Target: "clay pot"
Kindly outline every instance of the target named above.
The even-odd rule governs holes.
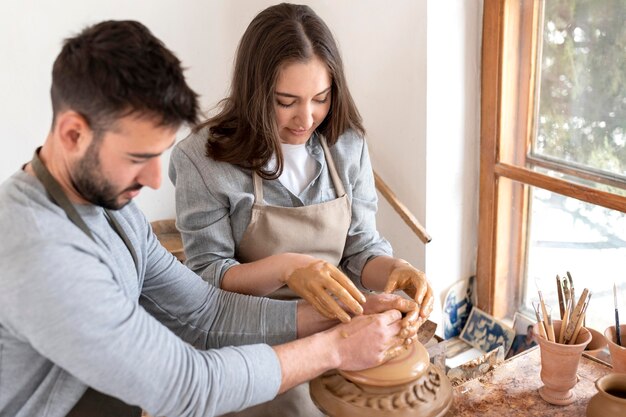
[[[626,416],[626,374],[611,373],[598,379],[595,384],[598,392],[590,401],[587,407],[586,413],[587,417]]]
[[[387,388],[391,387],[391,390],[398,386],[407,384],[421,377],[426,371],[430,364],[428,352],[421,343],[416,343],[411,345],[396,357],[379,366],[359,371],[338,371],[342,376],[348,380],[358,384],[366,390],[380,392],[389,392]]]
[[[610,326],[605,330],[604,334],[608,344],[611,357],[612,366],[614,372],[622,373],[626,373],[626,347],[617,345],[615,331],[615,326]],[[626,345],[626,325],[620,325],[621,337],[622,345]]]
[[[540,376],[544,385],[539,389],[539,393],[542,399],[549,403],[557,405],[565,405],[573,403],[576,398],[575,393],[572,389],[577,382],[577,369],[582,353],[592,338],[591,334],[586,328],[582,327],[576,340],[575,344],[568,345],[551,342],[541,337],[536,337],[540,347],[541,361],[541,371]],[[553,323],[556,336],[560,334],[561,321],[556,319]],[[540,334],[536,323],[534,327],[535,334]]]
[[[592,356],[602,351],[607,345],[607,341],[604,335],[600,332],[596,330],[591,328],[586,329],[591,333],[592,337],[591,342],[587,345],[585,349],[585,353],[592,355]]]

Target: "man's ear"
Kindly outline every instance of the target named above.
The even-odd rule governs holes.
[[[68,152],[81,152],[88,147],[92,139],[93,133],[86,120],[82,115],[74,111],[66,111],[57,115],[54,130],[55,135],[59,138],[61,146]]]

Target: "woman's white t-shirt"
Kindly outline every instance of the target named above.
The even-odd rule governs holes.
[[[281,143],[282,152],[284,161],[283,170],[279,180],[287,189],[297,196],[309,185],[314,178],[316,170],[316,161],[309,153],[306,148],[306,144],[289,144]]]

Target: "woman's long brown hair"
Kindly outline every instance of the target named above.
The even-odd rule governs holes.
[[[262,178],[275,179],[282,173],[283,160],[275,117],[275,88],[279,73],[285,64],[293,62],[307,62],[315,55],[326,64],[332,80],[330,111],[316,131],[325,136],[330,146],[336,143],[338,137],[348,129],[352,129],[364,135],[361,117],[347,87],[341,57],[335,41],[329,29],[319,16],[308,6],[283,3],[265,9],[254,18],[245,32],[238,47],[229,97],[221,100],[219,113],[198,126],[196,131],[208,126],[209,130],[206,147],[207,157],[226,162],[256,171]],[[267,164],[275,153],[276,166],[268,168]]]

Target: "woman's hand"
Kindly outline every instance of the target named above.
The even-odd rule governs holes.
[[[434,299],[432,290],[423,272],[403,261],[398,261],[392,268],[383,292],[387,293],[391,293],[396,290],[401,289],[416,302],[416,308],[404,317],[402,325],[403,329],[400,333],[400,337],[407,338],[407,343],[413,343],[415,336],[409,335],[416,335],[417,331],[423,322],[432,312]]]
[[[336,318],[345,323],[350,322],[350,316],[333,297],[333,295],[351,312],[356,315],[363,314],[363,309],[361,304],[365,303],[365,297],[347,277],[333,265],[323,260],[317,260],[304,267],[296,269],[287,276],[284,281],[289,288],[307,301],[326,317],[332,319]]]

